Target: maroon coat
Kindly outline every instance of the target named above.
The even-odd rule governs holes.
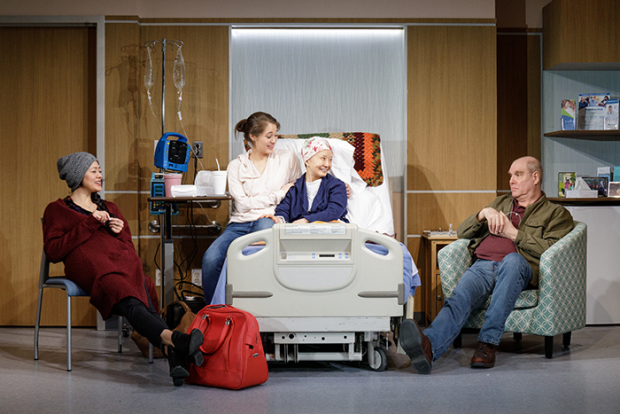
[[[142,263],[135,250],[128,224],[114,203],[105,202],[110,214],[123,220],[124,227],[120,234],[113,233],[91,215],[86,215],[69,208],[61,198],[47,206],[43,218],[44,250],[49,260],[55,263],[63,260],[65,267],[65,275],[84,290],[90,293],[90,301],[99,311],[105,320],[109,317],[114,304],[127,297],[136,297],[148,307],[145,282],[155,310],[159,309],[156,291],[151,279],[143,274]]]

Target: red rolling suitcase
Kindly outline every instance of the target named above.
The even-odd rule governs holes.
[[[256,318],[251,314],[231,306],[223,305],[209,305],[200,310],[188,329],[188,333],[195,329],[202,330],[204,337],[204,341],[200,349],[204,357],[204,362],[200,367],[192,364],[188,367],[190,375],[186,378],[186,382],[191,383],[230,389],[239,389],[264,383],[268,378],[268,370]]]

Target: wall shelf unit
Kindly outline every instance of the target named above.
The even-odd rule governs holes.
[[[545,137],[570,138],[576,139],[595,140],[620,140],[620,130],[562,130],[558,131],[549,132],[544,134]]]
[[[560,113],[562,99],[577,99],[581,93],[610,93],[612,98],[620,98],[620,49],[617,36],[608,36],[620,30],[620,3],[616,0],[598,0],[590,3],[577,0],[554,0],[543,9],[543,83],[542,104],[543,110],[542,131],[549,131],[542,136],[543,189],[547,195],[558,195],[558,172],[574,172],[579,176],[597,176],[597,167],[620,166],[620,131],[561,130]],[[574,219],[586,223],[588,227],[588,237],[586,303],[586,324],[620,324],[620,273],[615,259],[620,248],[620,198],[551,198],[551,201],[565,206],[571,213]],[[577,30],[576,21],[579,27],[588,28],[593,27],[597,30]]]
[[[566,206],[620,206],[620,198],[612,197],[588,198],[570,198],[548,197],[549,201]]]

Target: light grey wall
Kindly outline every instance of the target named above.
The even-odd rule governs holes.
[[[406,101],[406,62],[404,29],[233,29],[231,48],[231,127],[257,110],[273,114],[282,125],[280,133],[287,134],[330,132],[372,132],[380,135],[390,177],[402,177],[404,172]],[[231,158],[244,151],[242,140],[233,140]]]

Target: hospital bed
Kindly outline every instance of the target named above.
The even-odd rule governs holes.
[[[230,247],[213,303],[221,303],[225,279],[225,303],[250,312],[257,318],[268,360],[286,362],[313,361],[365,361],[372,370],[384,370],[387,364],[387,337],[381,334],[394,331],[403,316],[404,304],[420,283],[416,267],[405,247],[394,239],[380,233],[393,234],[393,225],[387,180],[383,180],[382,160],[371,160],[375,174],[365,179],[361,178],[354,166],[352,145],[330,139],[334,153],[333,174],[351,186],[354,196],[349,200],[350,214],[356,223],[345,223],[277,224],[271,229],[253,233],[235,240]],[[279,139],[278,144],[297,153],[302,140]],[[380,148],[377,135],[375,149]],[[378,180],[376,170],[381,174]]]

